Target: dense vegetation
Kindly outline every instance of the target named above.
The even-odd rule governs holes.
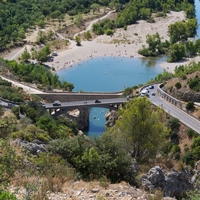
[[[17,159],[24,159],[25,154],[21,154],[20,158],[15,154],[12,155],[13,168],[8,167],[9,164],[7,158],[8,154],[15,150],[6,142],[11,138],[15,139],[18,138],[24,141],[31,142],[35,140],[39,141],[47,145],[46,147],[49,153],[39,154],[37,160],[27,151],[28,161],[40,168],[33,173],[40,173],[40,170],[45,170],[44,175],[56,166],[62,167],[62,170],[74,169],[72,171],[76,172],[76,176],[85,180],[89,180],[105,178],[113,183],[125,180],[133,184],[137,184],[136,177],[131,176],[131,179],[128,175],[130,172],[130,166],[134,159],[143,163],[148,163],[149,159],[147,155],[155,156],[160,151],[161,147],[152,143],[153,141],[148,141],[149,136],[154,137],[154,142],[157,142],[164,139],[167,132],[167,130],[161,122],[165,114],[158,108],[152,109],[149,100],[145,98],[136,98],[128,104],[125,110],[121,112],[123,121],[119,121],[119,125],[114,129],[109,130],[99,138],[92,139],[84,136],[85,135],[74,136],[77,132],[76,126],[65,118],[61,117],[54,119],[47,113],[41,105],[33,102],[20,106],[18,112],[22,113],[27,116],[22,118],[18,121],[13,117],[1,118],[1,127],[0,136],[6,140],[1,139],[1,144],[12,150],[4,150],[8,153],[2,155],[0,159],[5,159],[5,164],[0,165],[0,169],[1,177],[8,177],[13,176],[14,171],[21,167],[21,161]],[[126,125],[124,120],[128,117],[130,121],[132,113],[136,112],[136,117],[134,123],[130,124],[125,130],[120,130]],[[145,137],[147,132],[141,132],[140,126],[144,130],[147,126],[149,126],[148,137]],[[49,166],[47,159],[54,159],[54,165]],[[15,166],[14,161],[19,164]],[[152,119],[150,124],[149,117]],[[134,138],[137,134],[139,137]],[[134,148],[130,147],[135,144]],[[31,121],[33,125],[29,125]],[[65,166],[61,166],[63,162]],[[134,124],[138,126],[135,128]],[[4,169],[6,166],[6,172]]]
[[[94,2],[90,0],[83,1],[79,0],[55,0],[57,1],[49,0],[42,1],[38,0],[34,1],[34,2],[30,0],[26,1],[16,0],[7,0],[3,1],[0,1],[0,51],[7,49],[11,46],[23,42],[23,39],[25,39],[25,34],[27,30],[31,28],[34,29],[36,25],[43,27],[48,20],[57,20],[61,21],[64,19],[64,15],[67,14],[72,15],[70,16],[76,15],[79,13],[87,13],[91,10],[98,9],[99,6],[107,6],[110,4],[113,6],[118,5],[122,7],[126,0],[117,2],[105,0],[101,1],[98,0]]]
[[[194,18],[195,16],[195,12],[193,4],[195,2],[191,1],[164,1],[160,0],[150,1],[152,0],[144,1],[133,0],[126,4],[122,7],[117,7],[117,11],[122,10],[117,15],[116,19],[113,21],[107,19],[102,22],[94,24],[93,26],[93,30],[96,34],[100,35],[105,33],[109,35],[112,33],[115,28],[122,28],[126,29],[127,25],[133,24],[137,22],[136,21],[141,19],[146,20],[150,22],[154,22],[152,14],[157,13],[156,15],[163,16],[165,16],[168,11],[172,10],[179,11],[184,10],[186,13],[188,18]]]
[[[66,90],[71,91],[73,90],[74,86],[73,84],[65,81],[60,81],[58,75],[52,73],[46,66],[30,63],[31,64],[24,63],[24,62],[20,64],[17,62],[13,60],[14,61],[5,61],[2,59],[0,59],[1,64],[0,71],[1,71],[3,75],[8,76],[16,80],[37,85],[38,88],[45,89],[43,90],[49,91],[56,88],[58,89],[62,89]]]
[[[177,131],[180,124],[178,119],[167,117],[165,113],[159,108],[152,106],[148,98],[143,97],[139,97],[132,100],[126,104],[125,108],[119,110],[120,117],[117,121],[115,127],[109,129],[98,138],[89,138],[83,135],[77,135],[77,129],[75,124],[63,117],[53,118],[45,111],[42,105],[34,102],[30,102],[26,105],[20,105],[18,112],[26,116],[18,120],[14,117],[1,117],[0,142],[1,151],[0,180],[2,186],[13,179],[15,173],[18,172],[18,176],[37,176],[41,177],[41,182],[35,185],[38,191],[47,189],[41,193],[29,190],[34,183],[25,178],[23,184],[27,191],[32,192],[31,197],[39,196],[43,198],[47,195],[46,191],[59,191],[64,182],[73,179],[82,179],[87,181],[94,180],[100,180],[104,186],[110,182],[115,183],[125,180],[132,185],[139,185],[137,175],[130,166],[136,163],[142,166],[153,166],[156,155],[160,155],[164,160],[168,158],[168,164],[170,167],[171,159],[184,164],[188,164],[192,166],[199,156],[199,136],[193,131],[188,129],[187,134],[192,140],[192,144],[191,149],[186,145],[184,152],[181,152]],[[44,144],[48,152],[37,154],[37,156],[33,155],[28,151],[19,151],[19,147],[17,147],[18,151],[8,141],[18,138],[27,143],[37,141]],[[11,195],[1,191],[2,195]],[[24,165],[24,160],[30,164]]]
[[[9,82],[5,81],[0,78],[0,97],[4,99],[6,99],[10,101],[17,102],[24,102],[24,97],[25,93],[24,93],[22,88],[15,88],[11,86],[13,85]]]

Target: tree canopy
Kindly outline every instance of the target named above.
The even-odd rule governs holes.
[[[122,138],[126,144],[126,148],[128,148],[132,156],[138,160],[143,161],[147,160],[155,156],[158,152],[161,144],[167,132],[166,128],[162,122],[163,116],[163,112],[158,108],[152,108],[151,103],[147,98],[144,97],[135,98],[126,104],[126,109],[122,111],[121,119],[118,120],[116,126],[116,133],[120,134]]]

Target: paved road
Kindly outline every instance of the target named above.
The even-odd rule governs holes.
[[[66,107],[70,108],[77,107],[75,108],[82,107],[93,107],[97,106],[99,107],[110,106],[111,104],[115,105],[113,104],[121,104],[127,101],[127,99],[125,98],[118,98],[114,99],[103,99],[99,101],[101,102],[95,103],[95,100],[82,101],[66,102],[62,102],[60,106],[53,106],[53,103],[48,103],[44,104],[46,109],[59,108],[66,108]]]
[[[200,133],[200,121],[191,116],[185,112],[179,109],[173,105],[156,95],[154,96],[151,95],[151,92],[155,92],[155,94],[158,87],[158,85],[154,85],[154,89],[151,89],[149,90],[150,98],[149,98],[153,104],[162,108],[163,109],[172,116],[178,118],[181,122],[189,127],[195,131],[199,133]]]

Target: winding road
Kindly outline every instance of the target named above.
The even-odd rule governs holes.
[[[153,96],[150,93],[150,98],[149,98],[152,103],[157,106],[161,107],[164,111],[168,113],[172,116],[179,119],[181,122],[195,131],[200,134],[200,121],[191,116],[182,110],[176,107],[172,104],[171,104],[165,100],[158,96],[157,95]],[[155,86],[154,84],[154,89],[151,89],[150,92],[152,92],[156,93],[157,89],[160,84],[156,84]]]

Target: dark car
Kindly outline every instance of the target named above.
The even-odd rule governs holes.
[[[8,103],[8,105],[9,107],[13,107],[14,105],[12,103]]]
[[[101,103],[101,101],[99,100],[95,100],[95,103]]]
[[[154,89],[154,87],[155,86],[151,85],[147,88],[150,89]]]
[[[53,106],[61,106],[61,103],[57,101],[55,101],[54,103],[53,101]]]

